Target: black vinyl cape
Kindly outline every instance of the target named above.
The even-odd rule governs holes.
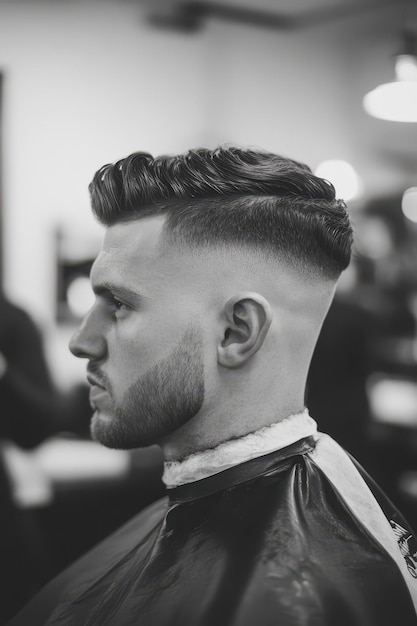
[[[317,461],[315,438],[307,438],[279,451],[247,462],[200,481],[171,489],[169,497],[155,503],[55,579],[10,622],[10,626],[58,625],[63,626],[177,626],[409,626],[417,624],[411,590],[416,580],[416,543],[403,518],[372,481],[340,450],[358,480],[371,490],[378,502],[402,564],[402,569],[371,529],[376,520],[371,512],[368,521],[361,521]]]

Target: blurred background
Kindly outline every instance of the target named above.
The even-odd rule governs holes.
[[[219,0],[215,2],[159,0],[0,0],[0,274],[3,295],[0,300],[0,525],[1,573],[6,581],[0,621],[15,612],[45,581],[163,492],[158,448],[132,452],[108,451],[90,441],[88,394],[84,381],[85,364],[69,354],[67,342],[92,301],[87,276],[101,242],[102,230],[90,213],[87,186],[98,167],[139,150],[162,155],[200,146],[212,148],[222,143],[263,148],[308,163],[312,169],[335,184],[339,196],[348,200],[356,233],[354,261],[341,280],[311,366],[306,401],[321,429],[329,432],[362,462],[417,527],[417,0]]]

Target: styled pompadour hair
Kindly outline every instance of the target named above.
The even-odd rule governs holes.
[[[335,198],[335,189],[331,183],[314,175],[305,164],[274,154],[258,150],[221,147],[214,150],[196,149],[180,155],[154,157],[147,153],[137,152],[113,164],[106,165],[97,171],[89,187],[93,211],[98,220],[108,226],[166,212],[167,217],[165,228],[171,238],[190,247],[224,244],[245,245],[274,252],[300,268],[335,280],[350,262],[353,234],[345,201]]]

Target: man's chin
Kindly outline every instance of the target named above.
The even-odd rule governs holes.
[[[113,414],[112,412],[101,409],[97,409],[93,414],[90,427],[90,432],[93,440],[109,448],[126,450],[146,447],[159,442],[145,433],[141,434],[131,432],[125,425],[123,417]]]
[[[90,427],[90,432],[93,440],[107,447],[119,449],[124,447],[120,445],[119,438],[115,436],[116,427],[115,420],[116,420],[115,416],[102,410],[96,409],[92,417]]]

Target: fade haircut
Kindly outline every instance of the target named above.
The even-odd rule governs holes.
[[[349,264],[353,235],[345,201],[335,198],[335,189],[331,183],[314,175],[305,164],[274,154],[258,150],[220,147],[214,150],[198,149],[180,155],[152,157],[149,153],[137,152],[113,164],[103,166],[95,175],[89,187],[93,211],[98,220],[107,226],[154,215],[166,213],[165,231],[171,239],[188,247],[209,246],[224,244],[253,247],[275,253],[303,271],[334,281]]]

